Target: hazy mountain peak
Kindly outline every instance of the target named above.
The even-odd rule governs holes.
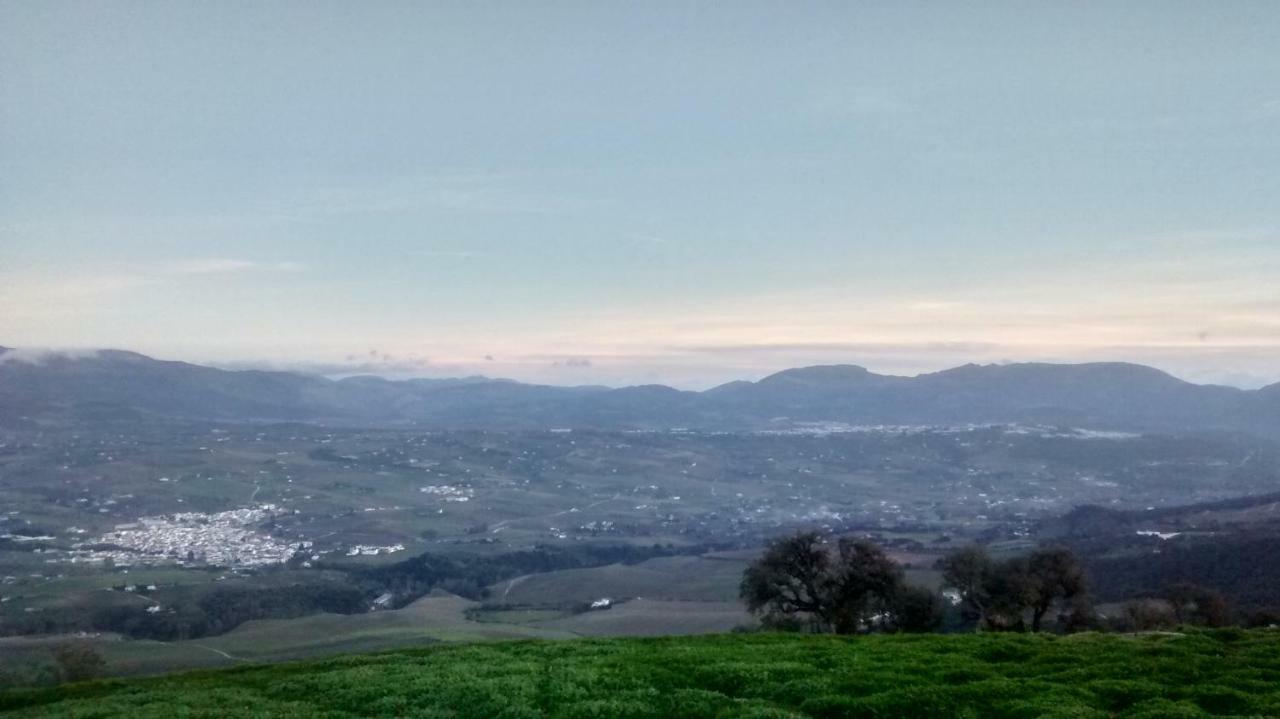
[[[615,394],[656,395],[665,395],[674,396],[693,393],[684,392],[666,385],[658,384],[644,384],[618,388],[611,391]]]
[[[756,383],[746,380],[734,380],[716,386],[704,391],[703,394],[710,395],[725,393],[729,393],[743,389],[754,385]]]
[[[1075,377],[1102,380],[1136,380],[1157,381],[1187,385],[1191,384],[1153,367],[1132,363],[1120,362],[1064,363],[1029,362],[1019,363],[967,364],[933,373],[925,374],[920,377],[975,378],[987,377],[996,378],[1051,376],[1056,378]]]
[[[869,378],[880,377],[861,366],[844,364],[840,365],[818,365],[784,370],[765,377],[757,384],[788,383],[819,384],[831,384],[863,381]]]

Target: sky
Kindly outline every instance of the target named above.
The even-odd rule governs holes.
[[[663,2],[81,2],[0,0],[0,346],[117,349],[232,367],[266,366],[332,373],[445,376],[476,373],[558,384],[659,382],[696,389],[804,364],[853,363],[884,373],[917,374],[968,362],[1117,360],[1148,363],[1190,380],[1253,387],[1280,380],[1280,2]]]

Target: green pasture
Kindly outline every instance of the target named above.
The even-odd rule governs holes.
[[[1236,717],[1280,717],[1280,632],[1222,630],[1160,635],[884,635],[857,637],[739,634],[643,639],[595,639],[558,642],[526,641],[440,646],[272,666],[247,666],[146,679],[112,680],[0,693],[0,713],[15,717],[367,717],[743,717],[1061,719]]]

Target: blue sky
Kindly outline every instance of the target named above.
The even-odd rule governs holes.
[[[0,344],[39,347],[124,347],[194,361],[437,375],[478,372],[556,383],[660,381],[693,388],[806,363],[855,362],[879,371],[913,374],[969,361],[1118,359],[1151,363],[1191,379],[1253,385],[1280,380],[1280,7],[1275,2],[885,3],[324,3],[0,2]]]

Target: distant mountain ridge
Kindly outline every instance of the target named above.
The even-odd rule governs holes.
[[[546,386],[486,378],[390,380],[366,375],[336,379],[283,371],[225,370],[116,350],[70,354],[46,353],[36,357],[0,347],[0,421],[8,424],[60,420],[117,420],[171,418],[232,422],[309,422],[379,426],[417,426],[437,428],[537,428],[560,427],[624,429],[691,428],[717,430],[763,429],[808,423],[895,424],[1038,423],[1134,431],[1228,430],[1280,436],[1280,383],[1256,391],[1186,382],[1153,368],[1127,363],[967,365],[916,377],[880,375],[854,365],[825,365],[784,370],[754,382],[735,381],[701,392],[680,391],[660,384],[619,388]]]

